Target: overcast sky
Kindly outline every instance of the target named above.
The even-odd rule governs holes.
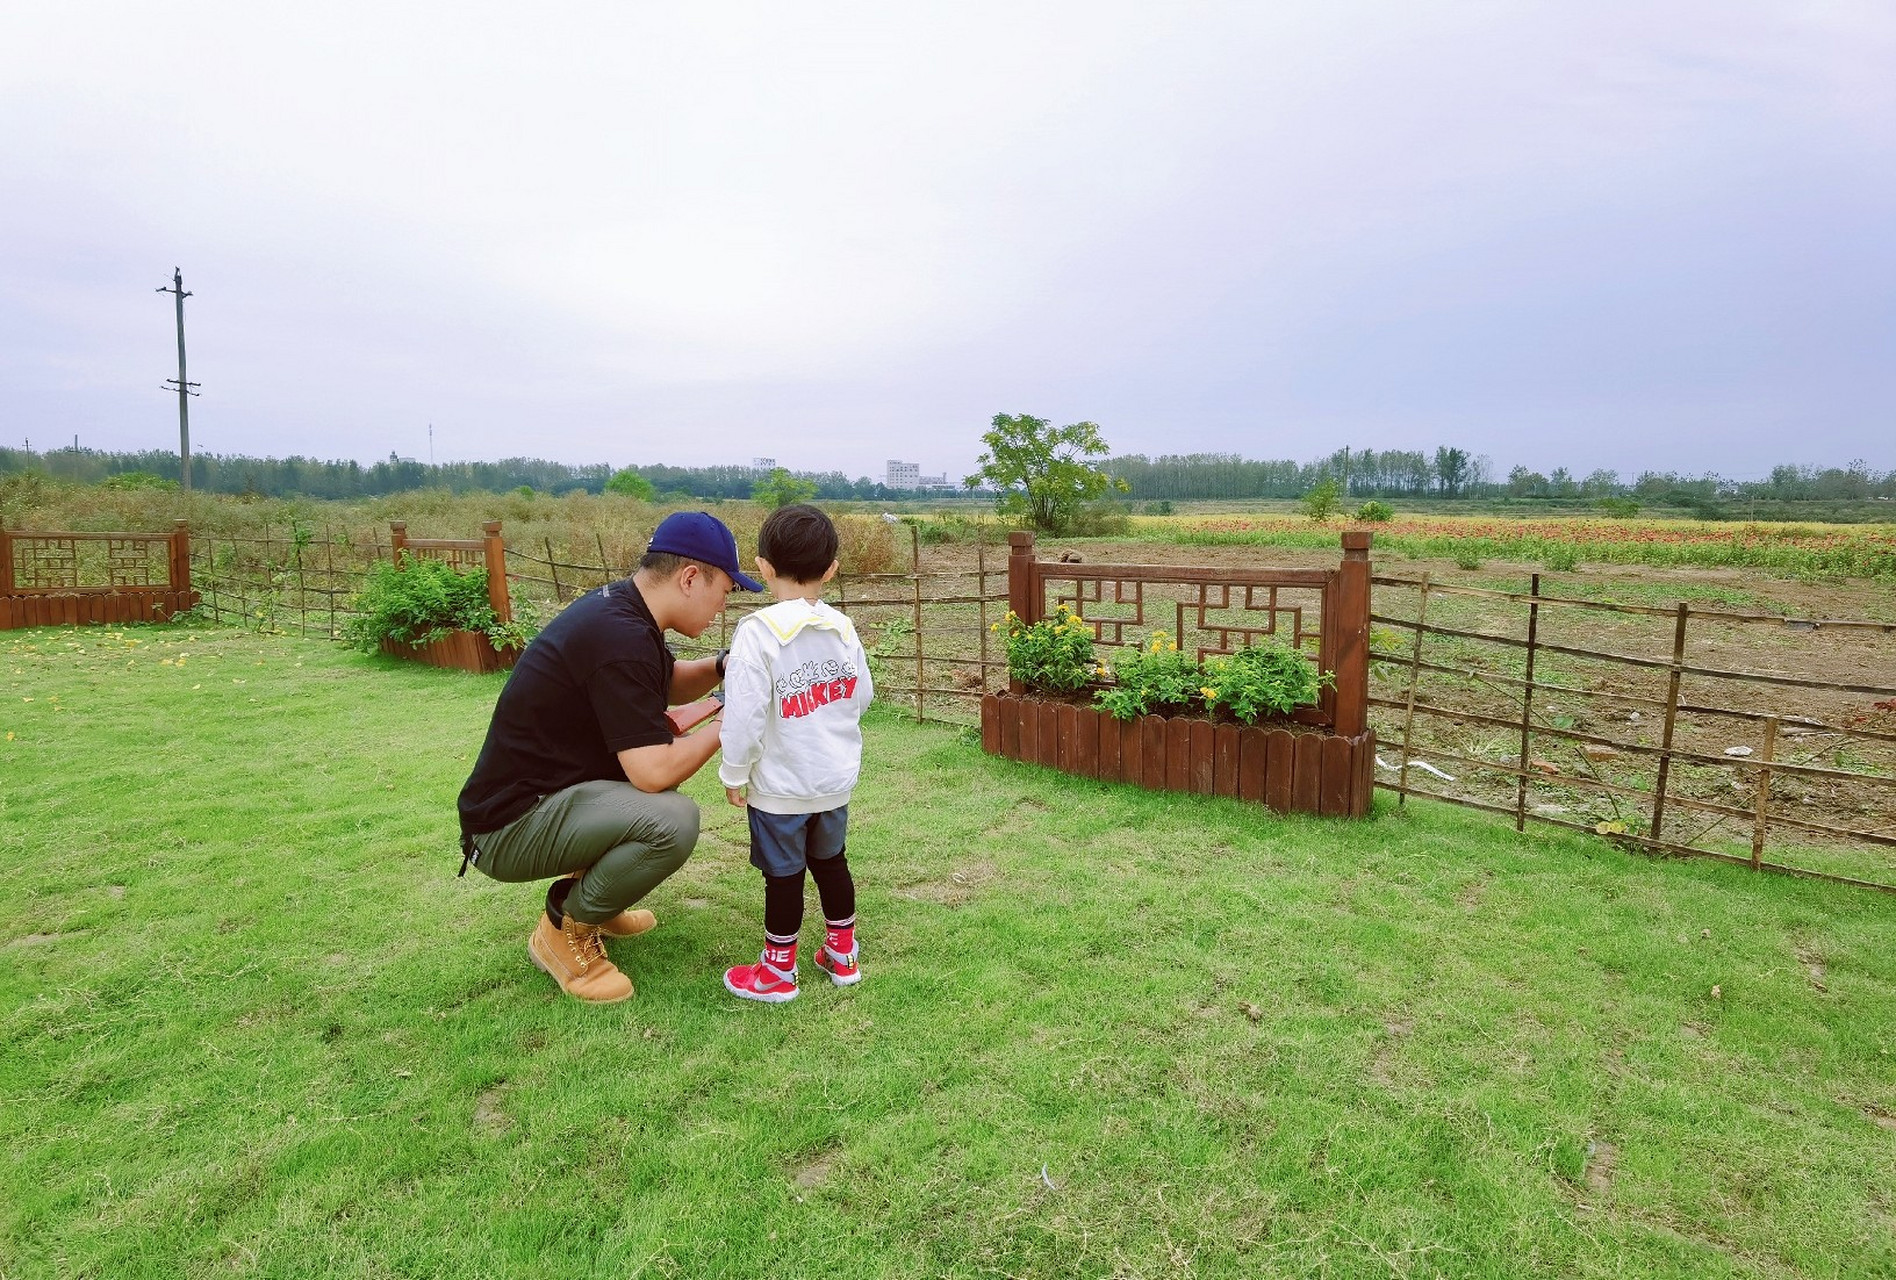
[[[1896,465],[1896,9],[1886,3],[1606,0],[1575,2],[909,3],[305,5],[5,2],[0,22],[0,445],[176,448],[172,299],[154,292],[178,265],[185,276],[195,450],[371,459],[393,452],[438,461],[529,455],[575,462],[709,464],[769,455],[790,467],[879,475],[890,456],[959,476],[996,411],[1098,421],[1116,451],[1311,458],[1336,447],[1464,447],[1509,465],[1760,474],[1781,461]]]

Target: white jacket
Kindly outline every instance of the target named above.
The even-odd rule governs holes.
[[[737,626],[725,670],[720,780],[727,787],[749,787],[749,805],[769,813],[813,813],[846,806],[859,774],[861,753],[860,717],[874,695],[866,655],[849,618],[824,603],[792,598],[757,611]]]

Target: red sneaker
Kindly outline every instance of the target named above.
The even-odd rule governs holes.
[[[846,953],[838,952],[826,944],[819,947],[814,957],[814,967],[829,975],[832,984],[839,986],[852,985],[861,980],[862,976],[858,967],[858,948],[853,947]]]
[[[732,994],[745,999],[771,1003],[787,1002],[796,998],[798,991],[794,962],[788,970],[777,967],[764,955],[757,963],[734,967],[726,971],[723,978],[724,984]]]

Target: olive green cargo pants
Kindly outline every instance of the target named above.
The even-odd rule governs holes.
[[[674,790],[648,794],[623,781],[591,781],[545,796],[529,812],[499,830],[474,836],[475,867],[502,882],[526,882],[586,871],[578,887],[568,896],[564,910],[582,923],[602,924],[640,900],[687,861],[699,836],[700,812],[696,802]]]

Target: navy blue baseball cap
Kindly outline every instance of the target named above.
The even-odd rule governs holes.
[[[763,590],[762,584],[741,572],[738,566],[738,554],[736,540],[731,530],[712,514],[701,512],[676,512],[666,517],[652,535],[646,551],[678,555],[716,567],[727,573],[739,587],[754,592]]]

